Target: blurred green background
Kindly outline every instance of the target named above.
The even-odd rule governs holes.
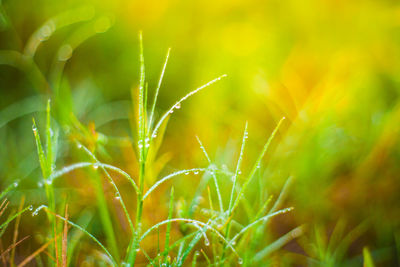
[[[18,197],[25,194],[28,202],[40,205],[45,198],[38,185],[40,173],[31,127],[33,115],[43,126],[45,103],[50,97],[55,111],[54,119],[62,131],[57,162],[58,169],[75,157],[67,144],[74,132],[69,116],[71,111],[85,127],[105,135],[108,161],[134,173],[133,159],[126,155],[131,148],[112,145],[130,136],[131,89],[137,87],[139,79],[138,32],[143,31],[146,74],[150,92],[154,92],[167,50],[172,49],[156,112],[161,113],[187,92],[222,74],[229,76],[191,99],[171,117],[161,152],[166,153],[167,169],[188,168],[206,164],[195,137],[199,136],[216,162],[234,168],[245,121],[249,122],[249,145],[244,164],[244,171],[249,169],[258,152],[281,117],[286,119],[263,164],[265,168],[263,175],[267,191],[278,193],[287,177],[294,176],[294,182],[289,191],[287,204],[296,208],[294,212],[273,224],[277,236],[300,224],[308,224],[308,231],[300,239],[284,248],[286,252],[314,257],[310,244],[318,244],[315,232],[323,232],[328,239],[337,224],[343,222],[346,233],[365,225],[345,253],[345,259],[353,259],[356,267],[364,246],[368,246],[379,266],[399,266],[400,228],[400,130],[400,2],[392,0],[329,0],[247,1],[243,0],[201,1],[170,0],[166,1],[98,1],[2,0],[0,8],[0,181],[2,188],[18,179],[21,186],[12,204],[18,206]],[[73,208],[77,213],[84,205],[95,206],[92,191],[81,192],[86,181],[76,178],[56,184],[60,191],[70,193],[70,198],[82,200]],[[183,195],[191,193],[179,188],[189,182],[178,181],[176,188]],[[34,36],[39,44],[36,50],[31,35],[51,18]],[[31,232],[27,224],[22,231]]]

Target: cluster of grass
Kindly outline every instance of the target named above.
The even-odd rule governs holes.
[[[30,36],[21,51],[0,50],[0,63],[21,69],[29,82],[41,95],[25,99],[0,111],[0,128],[15,120],[38,111],[33,120],[33,135],[29,140],[34,141],[36,151],[14,169],[21,175],[21,190],[13,183],[0,194],[0,218],[5,218],[0,224],[0,238],[7,232],[8,236],[0,241],[0,259],[5,266],[234,266],[282,266],[300,264],[314,266],[374,266],[373,258],[396,259],[390,255],[400,251],[391,247],[370,252],[367,246],[361,245],[363,251],[350,258],[348,252],[353,244],[368,232],[369,222],[365,221],[351,229],[341,220],[333,227],[303,221],[295,226],[273,229],[273,220],[294,216],[289,213],[293,208],[285,202],[289,194],[301,205],[321,206],[323,194],[310,195],[311,189],[300,191],[302,187],[319,184],[315,177],[311,177],[312,181],[295,187],[291,186],[295,180],[291,172],[306,176],[309,169],[320,169],[323,177],[329,176],[326,162],[335,160],[336,154],[329,159],[318,157],[319,141],[325,145],[323,131],[326,127],[305,134],[304,151],[298,149],[288,153],[294,161],[276,164],[277,168],[282,168],[286,181],[277,197],[271,194],[265,182],[266,176],[280,172],[263,164],[271,146],[276,146],[278,133],[286,122],[283,118],[278,121],[269,137],[258,137],[257,143],[265,142],[256,156],[249,152],[248,123],[238,119],[239,123],[244,124],[243,135],[237,140],[238,146],[228,151],[230,162],[214,156],[197,136],[198,150],[206,164],[198,167],[171,171],[167,164],[170,154],[161,150],[170,117],[184,106],[188,98],[224,79],[223,75],[189,92],[160,115],[157,102],[170,54],[169,49],[155,90],[150,89],[153,82],[146,76],[142,38],[139,34],[139,83],[131,90],[130,113],[110,115],[129,119],[131,132],[125,137],[113,132],[106,134],[98,131],[99,126],[92,123],[85,125],[73,107],[85,101],[74,103],[70,84],[64,76],[64,68],[76,49],[94,35],[107,31],[114,19],[108,16],[96,16],[92,8],[85,7],[63,13],[48,20]],[[57,49],[49,69],[43,70],[35,55],[42,43],[72,24],[82,25],[67,37]],[[126,162],[118,162],[119,158],[112,158],[117,153],[129,154]],[[11,21],[1,8],[2,23],[11,27]],[[291,253],[283,253],[280,249],[289,243],[294,246]],[[14,206],[9,213],[7,195],[11,196]],[[399,233],[389,234],[396,238],[392,243],[399,244]],[[69,180],[75,182],[71,189],[65,187]],[[339,145],[334,141],[335,148],[327,147],[332,154]],[[178,136],[184,140],[193,136]],[[33,183],[27,177],[36,179]],[[14,229],[8,227],[14,222]],[[30,228],[20,227],[31,224]],[[25,198],[24,193],[32,194]],[[305,222],[312,226],[306,227]]]
[[[124,171],[116,167],[99,161],[94,153],[78,141],[75,141],[78,148],[85,152],[92,162],[79,162],[55,171],[55,156],[53,156],[53,149],[57,141],[57,136],[51,127],[50,100],[47,106],[47,119],[45,135],[46,149],[42,146],[40,135],[34,120],[33,129],[48,203],[37,208],[32,214],[36,216],[41,209],[47,212],[50,223],[49,239],[54,241],[50,250],[56,260],[55,265],[59,264],[59,254],[65,264],[67,258],[66,253],[74,253],[67,250],[67,236],[57,242],[57,236],[61,230],[66,234],[67,228],[62,229],[62,223],[57,223],[57,218],[82,231],[99,246],[106,256],[106,261],[114,266],[133,266],[137,260],[138,254],[142,253],[147,259],[150,265],[183,266],[189,259],[190,255],[194,253],[191,262],[195,265],[202,251],[204,259],[208,264],[217,266],[235,263],[242,264],[252,264],[254,260],[261,259],[275,248],[267,246],[259,252],[246,249],[247,240],[260,238],[262,231],[269,219],[277,215],[288,212],[292,208],[278,209],[283,199],[279,197],[274,204],[270,206],[272,198],[268,198],[261,207],[252,207],[250,203],[246,203],[251,216],[249,225],[242,225],[234,219],[239,206],[245,199],[246,188],[259,170],[261,162],[283,119],[278,124],[268,140],[249,174],[245,176],[240,170],[248,134],[246,125],[243,135],[241,148],[235,171],[223,170],[217,167],[211,160],[200,140],[199,144],[210,166],[177,171],[159,179],[145,191],[146,177],[148,170],[148,155],[155,144],[161,142],[168,118],[173,111],[180,108],[183,101],[203,89],[222,79],[225,75],[219,77],[192,91],[178,101],[159,118],[158,123],[153,121],[157,98],[163,76],[167,63],[169,52],[166,59],[151,108],[148,108],[148,88],[146,84],[142,41],[140,41],[140,66],[141,71],[138,100],[133,106],[137,106],[137,145],[139,172],[139,176],[136,180]],[[114,190],[115,197],[121,206],[125,217],[128,223],[130,236],[128,247],[122,248],[117,244],[115,231],[110,225],[109,210],[103,201],[98,203],[105,215],[101,216],[107,238],[107,245],[103,245],[97,238],[82,227],[67,218],[67,208],[65,208],[66,217],[59,216],[60,207],[56,207],[56,203],[53,184],[54,179],[66,175],[76,169],[90,167],[102,172]],[[151,193],[164,183],[173,178],[190,173],[203,176],[201,187],[207,186],[209,203],[207,208],[208,214],[205,221],[198,220],[193,208],[197,204],[199,196],[194,196],[187,211],[177,211],[188,215],[185,217],[173,217],[175,204],[173,187],[171,191],[168,218],[151,226],[143,225],[142,218],[145,211],[143,207],[145,200],[151,197]],[[131,217],[133,212],[128,210],[119,190],[111,175],[110,171],[119,173],[130,182],[133,192],[136,196],[136,209],[133,220]],[[160,233],[160,229],[166,225],[165,241],[160,241],[165,247],[161,250],[159,243],[156,256],[146,252],[140,243],[154,232]],[[219,181],[227,176],[232,178],[232,189],[229,196],[222,196],[219,187]],[[178,223],[185,233],[183,237],[170,244],[171,236],[171,228],[173,223]],[[212,256],[207,254],[197,244],[204,238],[204,246],[212,246]],[[218,201],[218,209],[214,208],[211,190],[209,184],[214,186]],[[238,184],[239,176],[245,177],[242,184]],[[203,188],[198,188],[198,195],[202,195]],[[100,186],[98,195],[104,194]],[[194,231],[187,229],[190,225]],[[226,207],[227,199],[229,203]]]
[[[35,140],[42,179],[37,185],[44,190],[47,201],[34,210],[32,216],[38,215],[40,210],[45,211],[49,223],[46,230],[46,242],[17,266],[23,266],[32,261],[49,266],[73,266],[80,263],[76,244],[82,236],[70,234],[69,227],[81,232],[90,240],[97,244],[101,258],[94,261],[99,265],[130,266],[145,262],[152,266],[177,266],[203,264],[217,266],[242,264],[248,267],[261,261],[269,254],[300,234],[302,228],[297,228],[283,238],[257,251],[268,222],[272,217],[288,212],[293,208],[280,209],[285,192],[273,201],[272,196],[260,195],[263,202],[253,205],[246,200],[246,189],[260,170],[261,163],[283,119],[277,125],[248,174],[241,173],[241,163],[245,155],[246,141],[248,137],[247,122],[244,130],[240,151],[235,170],[231,171],[214,164],[202,143],[197,139],[209,166],[176,171],[160,178],[155,178],[153,184],[149,184],[148,173],[155,173],[151,169],[164,135],[168,119],[174,111],[181,108],[181,104],[188,98],[225,77],[221,76],[188,93],[156,120],[156,103],[169,56],[168,52],[154,96],[151,107],[148,103],[148,84],[146,80],[142,40],[140,34],[140,81],[138,91],[132,90],[132,105],[136,114],[136,125],[132,125],[138,161],[138,177],[133,177],[123,170],[99,160],[97,154],[101,144],[98,138],[93,138],[89,148],[70,132],[74,126],[80,134],[92,137],[90,132],[73,115],[63,111],[67,105],[60,97],[62,69],[76,46],[92,35],[92,32],[80,33],[60,47],[49,83],[36,67],[33,57],[40,43],[49,38],[56,29],[88,18],[78,12],[64,14],[48,21],[32,35],[23,54],[13,51],[3,51],[1,57],[3,62],[22,68],[32,80],[33,84],[43,91],[50,85],[58,114],[51,112],[51,99],[47,103],[45,130],[41,133],[34,118],[32,128]],[[65,177],[76,170],[91,167],[104,240],[90,233],[87,222],[84,226],[74,222],[75,214],[69,215],[68,206],[74,206],[74,202],[59,198],[53,181],[60,177]],[[143,222],[143,215],[147,212],[144,206],[145,202],[152,197],[152,193],[171,179],[189,174],[202,177],[188,207],[178,207],[173,186],[170,191],[170,197],[167,217],[160,221]],[[53,127],[52,120],[64,129],[61,135],[70,139],[88,160],[56,169],[60,130],[59,127]],[[122,208],[123,215],[128,225],[127,231],[117,232],[112,219],[102,181],[103,176],[111,186],[115,199]],[[130,210],[115,181],[114,172],[128,181],[131,186],[130,196],[135,195],[136,208]],[[32,206],[22,209],[22,207],[1,225],[2,229],[28,209],[32,210]],[[220,182],[228,180],[231,184],[230,194],[223,194],[220,189]],[[243,225],[241,221],[236,219],[241,206],[244,206],[248,223]],[[3,253],[13,250],[9,262],[13,264],[15,249],[19,241],[14,240],[13,245]],[[103,26],[105,18],[95,20],[94,27],[96,33]],[[200,216],[198,209],[202,196],[207,199]],[[146,250],[149,238],[151,243],[158,243]],[[41,253],[47,251],[47,260],[43,261]],[[176,236],[173,228],[177,227],[182,234]],[[62,120],[62,115],[66,116],[66,121]],[[123,239],[126,245],[120,244]]]

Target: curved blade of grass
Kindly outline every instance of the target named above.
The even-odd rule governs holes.
[[[12,221],[23,213],[28,210],[32,210],[32,206],[27,206],[29,207],[26,207],[20,211],[14,214],[8,218],[5,222],[0,225],[0,229],[3,229],[5,227]]]
[[[0,199],[1,199],[8,193],[12,190],[16,188],[17,186],[18,188],[18,181],[16,181],[12,184],[11,184],[5,189],[0,193]]]
[[[17,51],[11,50],[0,50],[0,65],[6,65],[14,67],[24,72],[27,76],[35,89],[42,93],[48,93],[50,92],[48,84],[46,79],[35,62],[30,58],[28,58],[23,54]]]
[[[80,163],[75,163],[68,166],[64,167],[60,170],[53,172],[53,174],[48,178],[52,180],[53,180],[70,172],[77,169],[88,167],[94,167],[92,168],[102,167],[106,169],[114,171],[119,174],[126,178],[131,184],[134,187],[136,194],[139,190],[135,182],[131,176],[127,173],[121,169],[118,168],[112,165],[99,162],[94,163],[90,162],[78,162]]]
[[[92,159],[98,163],[101,168],[106,175],[109,181],[117,195],[119,197],[118,200],[120,203],[123,209],[132,233],[134,233],[135,232],[133,224],[130,217],[129,212],[128,212],[124,202],[118,188],[112,178],[108,172],[105,167],[102,166],[102,165],[97,159],[93,153],[84,146],[83,145],[78,143],[83,149]]]
[[[97,34],[102,33],[108,30],[111,23],[110,19],[106,16],[103,16],[91,22],[86,24],[79,28],[70,35],[59,48],[53,61],[53,65],[51,69],[50,77],[50,81],[52,85],[54,90],[57,92],[59,89],[61,79],[65,64],[71,57],[76,49],[83,43],[90,38]]]
[[[193,172],[193,173],[202,171],[206,171],[209,169],[203,168],[195,168],[191,169],[181,170],[170,174],[157,181],[151,188],[147,190],[147,191],[143,197],[143,201],[144,200],[148,197],[150,193],[156,189],[159,185],[170,179],[180,175],[190,173],[188,172]]]
[[[244,233],[257,224],[263,221],[265,221],[271,218],[272,217],[289,212],[289,211],[293,210],[293,207],[289,207],[291,208],[287,208],[279,210],[273,213],[267,215],[251,223],[245,227],[230,240],[230,243],[234,243],[237,238]]]
[[[180,106],[180,104],[191,96],[195,94],[205,88],[215,83],[228,75],[224,74],[219,77],[212,80],[205,84],[190,92],[178,101],[169,109],[164,114],[160,119],[156,126],[155,127],[150,138],[151,141],[157,134],[159,128],[163,122],[168,116],[169,114],[173,112],[174,109]]]
[[[30,57],[34,56],[37,49],[42,42],[50,38],[53,33],[60,28],[79,22],[88,20],[92,18],[94,14],[93,8],[87,7],[83,7],[76,9],[67,11],[52,18],[48,20],[30,36],[24,50],[24,54]]]
[[[16,119],[28,114],[39,111],[43,111],[44,109],[42,102],[43,97],[41,96],[35,96],[31,97],[25,98],[8,106],[2,110],[0,112],[0,128],[4,126],[15,119]]]

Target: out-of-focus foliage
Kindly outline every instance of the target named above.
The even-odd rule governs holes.
[[[31,129],[32,115],[43,125],[47,99],[52,98],[54,105],[54,126],[61,131],[56,166],[60,167],[82,157],[67,145],[68,140],[79,140],[98,152],[102,158],[136,176],[138,167],[130,141],[132,124],[131,89],[136,90],[139,80],[138,31],[143,30],[146,73],[151,100],[168,47],[173,48],[159,96],[157,116],[187,92],[224,73],[228,75],[225,80],[205,90],[184,104],[171,118],[150,179],[168,171],[207,164],[195,138],[199,136],[216,164],[232,162],[231,170],[238,155],[243,124],[248,120],[250,137],[243,165],[244,172],[250,169],[265,141],[281,117],[287,117],[263,164],[262,184],[252,183],[249,189],[255,197],[248,202],[258,201],[258,189],[263,186],[276,195],[289,176],[294,177],[286,202],[295,208],[292,214],[273,223],[271,241],[299,225],[309,225],[303,237],[271,255],[270,262],[310,264],[323,264],[334,252],[339,242],[360,225],[364,227],[362,233],[348,244],[338,264],[362,266],[364,246],[364,260],[376,266],[391,266],[399,264],[400,218],[400,3],[389,0],[332,0],[186,1],[180,0],[148,1],[103,0],[99,1],[1,0],[0,7],[0,181],[2,189],[18,178],[21,187],[10,202],[18,206],[18,197],[26,195],[26,203],[38,205],[45,201],[45,194],[38,184],[42,179]],[[83,179],[88,172],[81,172],[69,180],[57,181],[56,192],[59,196],[68,196],[71,214],[96,206],[96,194],[91,179]],[[148,208],[154,210],[144,219],[160,221],[168,216],[168,192],[155,198]],[[179,205],[184,205],[183,197],[195,194],[194,180],[175,180],[175,195]],[[22,218],[22,234],[41,232],[42,219]],[[36,65],[31,62],[32,48],[31,35],[47,21],[48,25],[37,32],[40,43],[33,58]],[[111,211],[117,222],[121,213],[118,207]],[[40,245],[44,237],[37,233],[35,240]],[[21,249],[21,255],[29,255],[27,247]],[[89,245],[82,245],[82,251],[90,251]],[[63,25],[53,33],[53,26]],[[47,40],[48,31],[54,34]],[[124,188],[122,193],[129,194],[129,190]]]

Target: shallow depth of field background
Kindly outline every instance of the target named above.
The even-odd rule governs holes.
[[[58,100],[51,103],[55,111],[69,105],[81,123],[93,131],[112,137],[128,138],[132,134],[129,119],[132,115],[131,92],[139,83],[139,52],[138,31],[143,31],[146,76],[152,97],[167,50],[171,46],[171,55],[160,94],[157,112],[163,112],[179,98],[191,90],[222,74],[229,76],[190,99],[170,119],[161,151],[166,163],[161,173],[183,168],[207,165],[194,136],[199,136],[215,161],[233,170],[240,147],[241,136],[246,120],[249,124],[249,145],[245,156],[243,172],[248,171],[269,135],[282,116],[286,119],[263,162],[265,190],[277,195],[288,177],[293,176],[294,180],[285,205],[296,207],[292,213],[273,220],[271,226],[276,238],[296,226],[306,224],[308,229],[297,241],[293,241],[275,255],[277,262],[294,254],[307,255],[311,245],[316,243],[314,231],[322,231],[328,239],[336,224],[343,223],[347,233],[361,224],[367,225],[360,236],[350,246],[345,258],[361,257],[363,247],[368,246],[378,265],[391,266],[399,265],[400,227],[400,3],[391,0],[337,1],[332,0],[246,1],[242,0],[164,1],[52,1],[2,0],[0,12],[0,49],[23,51],[30,35],[47,20],[68,10],[84,7],[88,20],[62,28],[39,46],[34,59],[46,79],[51,75],[60,48],[68,38],[85,38],[88,26],[94,34],[75,49],[65,66],[62,83],[71,93],[71,102]],[[38,206],[45,201],[44,189],[38,187],[41,177],[31,126],[33,115],[44,126],[46,100],[55,97],[51,89],[25,72],[2,64],[7,60],[0,52],[0,188],[4,187],[18,179],[21,187],[10,199],[13,206],[17,207],[23,194],[26,202]],[[85,174],[77,172],[68,179],[59,179],[55,184],[60,196],[68,198],[72,217],[88,208],[95,210],[96,202],[91,184]],[[106,144],[103,159],[135,175],[137,171],[132,145],[121,146]],[[40,233],[46,222],[45,216],[32,218],[29,214],[22,217],[21,233],[35,236],[19,248],[22,259],[41,244]],[[154,202],[145,206],[147,220],[159,221],[167,217],[169,188],[164,188]],[[71,136],[61,134],[56,168],[60,168],[78,158],[71,144]],[[199,180],[184,177],[174,181],[177,199],[193,194]],[[108,195],[110,207],[117,223],[121,210]],[[127,197],[134,194],[121,181],[122,190]],[[96,232],[96,224],[91,231],[101,238],[101,228]],[[63,116],[61,111],[54,115],[55,122]],[[6,243],[11,237],[11,231],[2,242]],[[23,108],[28,112],[15,118]],[[87,26],[94,19],[98,22]]]

